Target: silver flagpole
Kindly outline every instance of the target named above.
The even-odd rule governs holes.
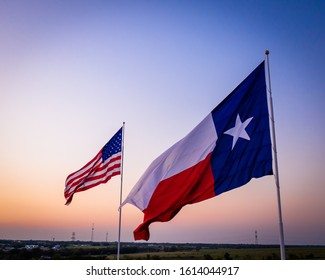
[[[122,145],[121,150],[122,154],[121,169],[121,178],[120,195],[120,203],[119,205],[121,206],[122,202],[122,195],[123,177],[123,173],[124,155],[124,136],[125,126],[125,122],[123,122],[122,133]],[[119,221],[118,238],[117,255],[117,260],[121,259],[120,258],[120,247],[121,229],[121,221],[122,211],[122,207],[120,207],[119,208]]]
[[[280,241],[280,245],[281,259],[285,261],[285,253],[284,238],[284,234],[282,216],[281,204],[280,191],[279,174],[278,170],[277,149],[276,144],[275,129],[275,125],[273,108],[273,104],[271,86],[270,76],[269,57],[268,59],[269,52],[267,49],[265,52],[266,57],[266,61],[268,73],[268,89],[269,95],[270,111],[270,115],[272,127],[272,132],[273,152],[274,160],[275,174],[275,178],[277,193],[278,209],[279,221]]]

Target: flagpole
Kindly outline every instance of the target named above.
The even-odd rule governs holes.
[[[273,150],[274,160],[275,174],[275,178],[277,193],[278,210],[279,220],[280,241],[280,245],[281,259],[285,261],[285,253],[284,238],[284,234],[282,216],[280,192],[279,174],[278,170],[277,149],[276,145],[275,128],[275,122],[274,117],[273,104],[271,86],[270,74],[269,57],[268,59],[269,51],[267,50],[265,51],[268,76],[268,85],[269,97],[270,111],[270,115],[272,127],[272,134]]]
[[[122,196],[123,178],[123,174],[124,156],[124,136],[125,126],[125,122],[123,122],[122,133],[122,147],[121,151],[122,153],[121,170],[121,178],[120,195],[120,201],[119,205],[121,206],[122,202]],[[122,207],[119,207],[119,220],[118,237],[117,255],[117,260],[121,259],[120,258],[120,248],[121,230],[121,221],[122,211]]]

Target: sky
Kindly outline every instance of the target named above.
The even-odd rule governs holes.
[[[125,142],[123,192],[124,199],[145,170],[154,159],[189,132],[255,68],[265,59],[265,49],[270,50],[269,59],[274,109],[285,245],[325,245],[324,123],[325,115],[325,54],[325,1],[194,1],[190,0],[160,1],[76,1],[0,0],[0,7],[0,239],[21,239],[70,240],[74,231],[76,240],[90,240],[92,224],[94,224],[94,241],[110,241],[117,241],[120,176],[113,177],[108,183],[75,195],[71,204],[65,207],[64,190],[66,177],[89,161],[125,122]],[[257,230],[259,244],[279,244],[279,225],[275,183],[273,175],[251,181],[242,187],[197,204],[185,206],[175,218],[167,223],[155,223],[150,226],[151,242],[254,243]],[[121,241],[133,241],[133,231],[143,220],[143,212],[129,204],[123,207]]]

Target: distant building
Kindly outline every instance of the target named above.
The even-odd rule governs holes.
[[[10,246],[6,246],[2,249],[5,251],[10,251],[15,249],[15,248]]]
[[[54,250],[60,250],[61,248],[61,246],[60,245],[56,245],[51,248]]]
[[[39,245],[25,245],[25,247],[27,250],[31,250],[37,248],[39,248]]]

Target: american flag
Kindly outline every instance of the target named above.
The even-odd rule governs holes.
[[[105,183],[112,178],[112,177],[121,173],[122,149],[122,127],[118,131],[107,143],[99,152],[94,158],[83,167],[77,171],[69,175],[66,180],[65,186],[64,195],[66,199],[66,205],[70,204],[75,193],[87,190],[96,186],[102,183]]]

